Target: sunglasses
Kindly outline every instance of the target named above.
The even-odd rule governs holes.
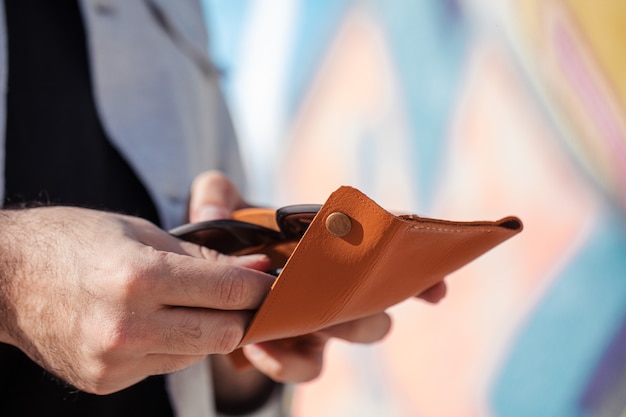
[[[262,252],[266,248],[288,243],[299,242],[322,205],[312,204],[288,205],[275,211],[275,218],[278,230],[243,221],[228,219],[213,220],[183,225],[171,230],[170,234],[186,241],[201,245],[225,254],[238,255],[258,252]]]

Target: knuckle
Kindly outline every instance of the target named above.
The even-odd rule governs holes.
[[[163,329],[162,337],[165,344],[169,349],[176,349],[185,346],[186,350],[194,354],[198,354],[202,352],[201,343],[203,333],[200,321],[196,318],[192,317],[188,317],[184,320],[183,320],[176,326]]]
[[[144,259],[142,263],[137,259],[133,258],[122,262],[118,266],[116,270],[116,280],[117,288],[120,293],[122,298],[130,300],[134,299],[138,294],[142,294],[149,290],[154,280],[155,272],[154,265],[155,261],[147,261]]]
[[[215,336],[215,353],[224,354],[230,353],[234,351],[237,347],[243,336],[243,328],[239,322],[232,321],[232,323],[228,323],[224,326],[219,335]]]
[[[229,274],[220,279],[219,289],[220,299],[227,305],[231,305],[234,307],[241,306],[245,299],[246,288],[243,277],[238,274]]]
[[[218,252],[205,246],[199,245],[200,253],[203,258],[210,261],[217,262],[221,259],[220,258],[221,254]]]
[[[141,311],[128,310],[126,311],[117,311],[101,315],[99,326],[94,326],[97,334],[93,335],[93,340],[98,340],[98,345],[92,345],[91,354],[105,360],[110,357],[118,356],[134,352],[140,352],[150,338],[150,332],[147,327]]]
[[[102,333],[100,347],[101,354],[105,357],[114,353],[127,350],[134,344],[137,337],[131,329],[132,327],[128,321],[128,320],[114,322],[105,327]]]
[[[122,320],[120,321],[112,322],[100,327],[99,342],[88,354],[82,366],[82,380],[80,388],[87,392],[98,395],[106,395],[114,392],[124,387],[119,385],[120,376],[127,371],[120,360],[126,357],[132,357],[134,352],[139,352],[141,338],[130,320]]]

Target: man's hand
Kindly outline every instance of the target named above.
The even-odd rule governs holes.
[[[69,207],[46,207],[0,212],[0,341],[13,344],[42,366],[81,390],[99,394],[112,393],[134,384],[150,375],[166,373],[184,368],[202,359],[208,354],[230,352],[237,346],[251,317],[250,311],[258,308],[274,279],[260,271],[268,264],[264,256],[230,257],[176,239],[147,221],[132,217]]]
[[[325,346],[330,338],[337,338],[356,343],[371,343],[381,340],[391,328],[391,318],[384,312],[373,316],[334,326],[312,334],[292,339],[272,341],[244,346],[244,353],[255,368],[275,381],[284,382],[304,382],[315,378],[321,373]],[[207,172],[197,178],[193,185],[190,209],[190,221],[194,222],[229,217],[232,211],[247,206],[235,186],[223,175],[217,172]],[[422,293],[419,297],[434,304],[445,296],[446,287],[443,282]],[[219,369],[221,375],[215,377],[222,379],[241,376],[220,357],[215,357],[214,368]],[[247,371],[244,378],[240,378],[242,386],[254,387],[249,381],[256,376]],[[229,388],[224,394],[238,391],[228,384]],[[258,378],[259,384],[264,380]],[[215,387],[219,390],[217,382]]]

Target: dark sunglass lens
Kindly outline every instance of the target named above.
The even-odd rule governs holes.
[[[315,216],[321,207],[321,205],[296,205],[294,206],[287,206],[278,210],[276,215],[278,224],[280,229],[286,237],[300,239],[304,234],[313,220]]]
[[[285,235],[292,237],[296,237],[301,238],[304,234],[308,228],[314,217],[314,215],[308,214],[300,214],[298,215],[291,215],[285,218],[283,229]]]
[[[182,235],[179,236],[181,239],[204,246],[222,253],[229,254],[244,249],[247,245],[246,243],[241,241],[238,237],[226,229],[210,228],[209,229],[199,230]]]
[[[173,230],[172,234],[184,240],[204,246],[226,254],[232,254],[247,249],[276,242],[280,239],[280,234],[276,231],[252,224],[230,220],[217,220],[200,223],[190,224]]]

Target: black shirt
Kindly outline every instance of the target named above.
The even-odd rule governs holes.
[[[84,206],[123,212],[138,215],[159,223],[153,203],[135,174],[109,141],[98,116],[92,91],[84,28],[77,0],[48,1],[44,0],[5,0],[8,35],[8,60],[9,64],[6,137],[5,202],[10,204],[40,201],[47,203]]]
[[[9,69],[7,105],[5,186],[5,205],[29,204],[33,202],[79,206],[110,210],[142,216],[158,224],[156,210],[147,192],[131,168],[110,143],[99,119],[92,92],[84,27],[79,6],[76,0],[4,0],[8,32],[8,55]],[[152,377],[130,388],[108,396],[97,396],[78,391],[57,379],[29,360],[20,350],[0,343],[0,415],[16,417],[23,416],[172,416],[162,376]]]

